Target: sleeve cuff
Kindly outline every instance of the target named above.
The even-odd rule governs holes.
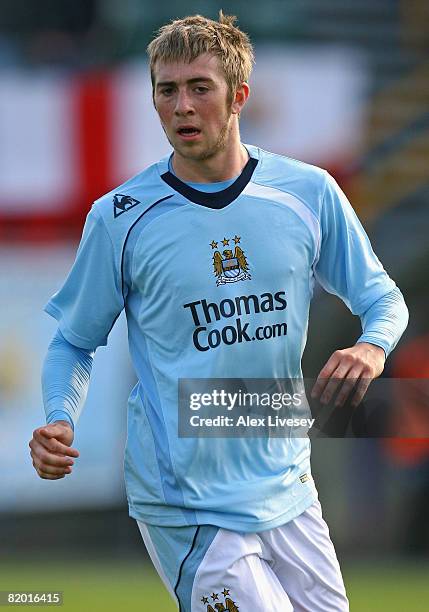
[[[48,414],[48,415],[46,419],[46,423],[49,424],[62,420],[69,422],[74,432],[74,423],[69,413],[65,411],[61,410],[55,410]]]
[[[388,343],[376,338],[363,334],[357,341],[356,344],[361,343],[367,343],[372,344],[379,347],[383,349],[385,354],[386,359],[391,351],[390,346]]]

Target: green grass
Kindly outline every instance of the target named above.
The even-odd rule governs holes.
[[[79,563],[75,561],[67,563],[62,560],[59,564],[40,560],[36,564],[0,565],[0,590],[47,590],[63,592],[64,602],[62,606],[37,606],[37,610],[57,610],[61,612],[153,612],[172,612],[176,610],[171,598],[155,572],[149,564],[111,564],[103,562]],[[7,606],[3,609],[12,609],[13,606]]]
[[[60,607],[56,606],[37,606],[37,610],[57,609],[63,612],[152,612],[174,612],[176,609],[163,585],[149,564],[136,563],[120,564],[101,562],[58,562],[37,560],[33,562],[0,562],[0,591],[13,590],[43,590],[64,591],[64,605]],[[395,565],[345,565],[344,574],[352,612],[403,612],[408,609],[417,612],[423,612],[428,609],[429,593],[428,564],[402,564]],[[4,609],[11,609],[15,606],[5,606]],[[29,606],[19,606],[24,608],[29,610]],[[244,609],[240,612],[252,612]]]
[[[401,563],[389,565],[361,565],[345,566],[343,572],[350,603],[351,612],[426,612],[429,608],[429,562],[418,563]]]

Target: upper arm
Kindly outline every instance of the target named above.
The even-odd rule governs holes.
[[[99,346],[107,344],[108,334],[124,306],[120,268],[120,264],[111,239],[103,220],[94,206],[87,217],[74,263],[61,289],[54,294],[45,307],[45,311],[57,319],[61,333],[69,342],[78,347],[93,350]]]
[[[388,275],[373,250],[368,237],[357,216],[347,198],[333,178],[327,174],[327,180],[325,188],[320,216],[321,234],[321,242],[320,255],[315,268],[315,275],[323,287],[328,291],[340,297],[354,314],[360,314],[365,311],[377,300],[395,287],[395,283]]]

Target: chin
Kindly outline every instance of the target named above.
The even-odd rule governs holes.
[[[205,148],[201,148],[200,146],[190,146],[186,147],[178,146],[173,148],[180,156],[186,159],[197,161],[200,161],[206,159],[212,155],[212,153],[209,149]]]
[[[179,147],[175,150],[184,158],[195,161],[203,161],[211,158],[217,155],[221,151],[225,148],[225,143],[224,142],[220,143],[216,143],[214,146],[208,147],[209,146],[201,147],[203,146],[187,147]]]

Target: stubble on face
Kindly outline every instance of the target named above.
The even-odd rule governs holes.
[[[225,110],[226,114],[227,115],[218,135],[216,142],[211,145],[209,145],[203,150],[194,150],[193,146],[175,142],[170,138],[167,131],[162,123],[161,124],[165,134],[170,144],[176,153],[185,159],[197,161],[204,161],[209,159],[226,149],[232,129],[232,122],[233,114],[228,105]],[[229,103],[229,95],[226,103]]]

